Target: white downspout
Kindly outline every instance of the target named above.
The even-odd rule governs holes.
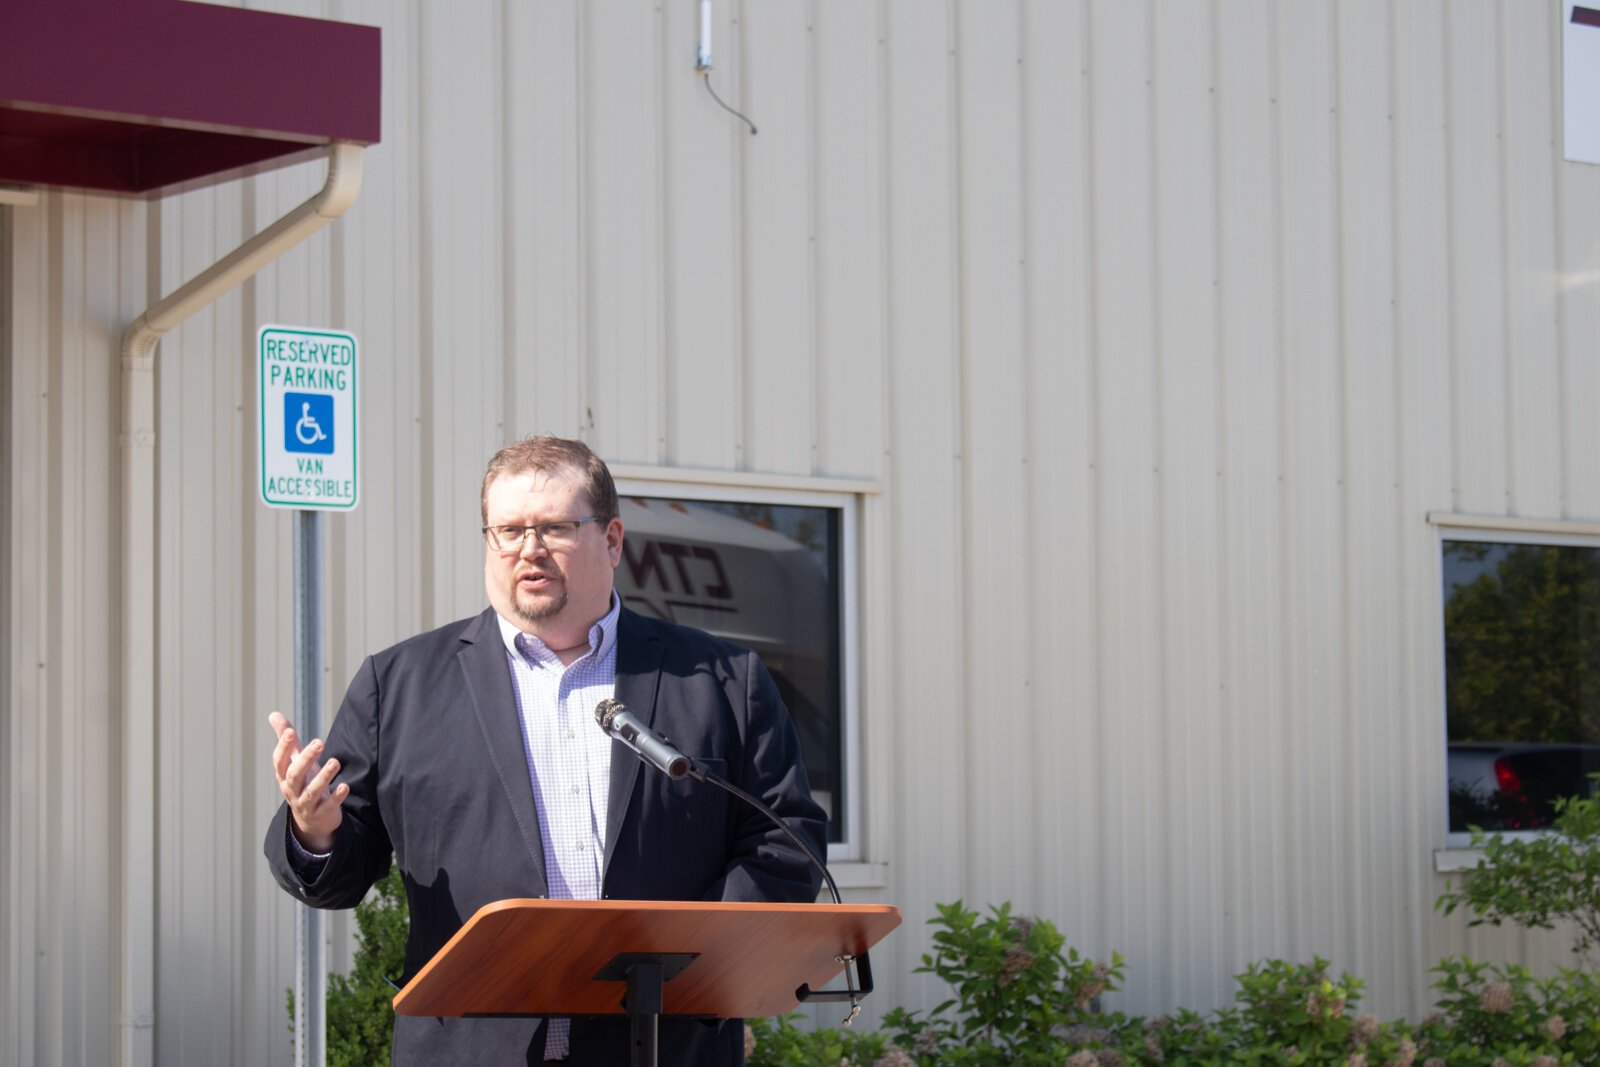
[[[338,142],[329,147],[327,176],[323,189],[138,317],[123,333],[121,344],[124,416],[121,443],[123,452],[122,505],[123,546],[122,663],[124,704],[122,720],[122,886],[119,1061],[128,1067],[145,1067],[154,1063],[156,827],[155,781],[157,606],[154,577],[157,563],[155,462],[155,354],[160,337],[342,214],[355,201],[361,184],[361,146]]]

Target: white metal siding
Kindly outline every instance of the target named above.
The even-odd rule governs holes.
[[[329,706],[365,653],[481,606],[477,481],[493,447],[527,431],[581,434],[613,463],[872,480],[862,511],[864,858],[888,868],[888,885],[851,894],[901,905],[907,922],[879,951],[873,1009],[932,1003],[934,983],[914,976],[935,901],[1001,902],[1054,918],[1084,950],[1128,955],[1127,1010],[1216,1006],[1251,960],[1321,954],[1369,980],[1369,1006],[1385,1015],[1426,1011],[1428,967],[1452,951],[1559,962],[1559,938],[1473,931],[1433,913],[1445,820],[1438,550],[1428,511],[1599,520],[1600,170],[1560,160],[1560,5],[1469,0],[1100,0],[798,0],[716,3],[714,87],[761,128],[756,136],[712,102],[692,68],[698,5],[688,0],[429,3],[333,0],[262,7],[383,26],[384,130],[351,213],[163,340],[158,356],[158,558],[118,552],[120,330],[141,310],[316,190],[315,164],[146,205],[59,193],[10,212],[7,590],[0,1059],[21,1063],[106,1062],[117,1046],[122,678],[115,654],[121,567],[156,567],[156,1059],[164,1064],[285,1062],[292,911],[258,856],[273,799],[265,711],[290,705],[290,517],[257,504],[253,330],[265,321],[349,328],[362,340],[361,507],[329,521]],[[335,964],[348,962],[348,920],[339,921]]]
[[[5,912],[4,1003],[0,1017],[0,1055],[12,1063],[110,1062],[116,1033],[113,1015],[118,875],[117,788],[119,769],[116,646],[111,631],[119,582],[115,528],[116,384],[108,354],[130,301],[125,258],[144,233],[138,209],[106,200],[64,194],[11,213],[11,302],[7,471],[10,513],[5,696],[5,858],[0,864],[0,905]]]

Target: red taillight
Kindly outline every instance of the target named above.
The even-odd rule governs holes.
[[[1508,797],[1516,797],[1521,795],[1523,791],[1523,785],[1520,778],[1512,768],[1507,760],[1502,758],[1495,760],[1493,767],[1497,783],[1501,792]]]

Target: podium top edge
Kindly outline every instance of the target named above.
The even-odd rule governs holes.
[[[770,914],[807,913],[841,915],[900,915],[899,908],[890,904],[854,903],[843,904],[699,901],[625,900],[621,899],[583,900],[540,898],[507,898],[484,905],[474,913],[474,917],[483,916],[506,910],[572,908],[589,911],[613,911],[671,913],[676,912],[708,912]]]

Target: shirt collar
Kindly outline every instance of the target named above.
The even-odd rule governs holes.
[[[606,657],[615,645],[621,605],[620,599],[613,589],[608,612],[591,627],[588,634],[590,655],[600,658]],[[522,654],[517,644],[518,639],[524,636],[539,650],[549,654],[548,649],[536,635],[528,634],[496,611],[496,618],[504,645],[509,653],[520,658]]]

